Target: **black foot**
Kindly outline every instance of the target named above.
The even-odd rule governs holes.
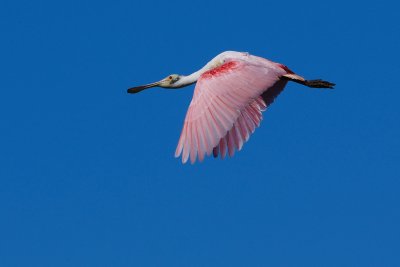
[[[307,80],[303,82],[303,84],[309,87],[314,88],[326,88],[333,89],[333,85],[334,87],[335,85],[336,84],[332,83],[318,79],[316,80]]]

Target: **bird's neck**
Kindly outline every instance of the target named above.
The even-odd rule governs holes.
[[[201,74],[200,70],[187,76],[181,75],[179,80],[175,83],[174,82],[174,87],[180,88],[178,87],[184,87],[193,84],[197,81]]]
[[[179,80],[175,83],[174,82],[174,87],[178,88],[187,86],[192,84],[196,82],[203,73],[215,67],[221,65],[220,60],[213,60],[209,62],[204,66],[204,67],[197,71],[187,76],[185,76],[181,75]]]

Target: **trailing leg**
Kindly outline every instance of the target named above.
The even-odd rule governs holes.
[[[335,84],[330,82],[319,79],[311,80],[306,80],[302,77],[298,75],[294,74],[288,74],[281,76],[284,78],[297,83],[313,88],[321,88],[334,89],[332,88],[336,85]]]

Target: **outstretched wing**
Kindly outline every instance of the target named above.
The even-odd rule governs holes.
[[[223,158],[227,153],[232,156],[235,150],[240,150],[249,137],[259,125],[262,119],[262,113],[278,94],[282,91],[286,81],[279,78],[287,72],[277,64],[269,61],[261,62],[255,58],[254,62],[238,60],[228,60],[223,64],[202,74],[198,80],[195,88],[193,98],[188,109],[175,155],[178,158],[182,153],[182,162],[186,163],[189,157],[193,164],[198,156],[201,162],[204,158],[205,154],[217,156],[219,152]]]

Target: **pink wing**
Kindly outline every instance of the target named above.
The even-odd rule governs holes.
[[[235,59],[226,61],[223,65],[210,70],[202,74],[197,82],[192,100],[189,107],[176,151],[175,156],[179,157],[182,153],[182,162],[186,163],[189,157],[193,164],[197,156],[201,162],[204,158],[205,154],[210,155],[225,157],[227,152],[231,157],[234,153],[235,149],[239,151],[262,120],[262,113],[273,100],[284,88],[286,81],[279,78],[288,72],[279,64],[268,61],[262,61],[255,57],[250,57],[255,62]]]

